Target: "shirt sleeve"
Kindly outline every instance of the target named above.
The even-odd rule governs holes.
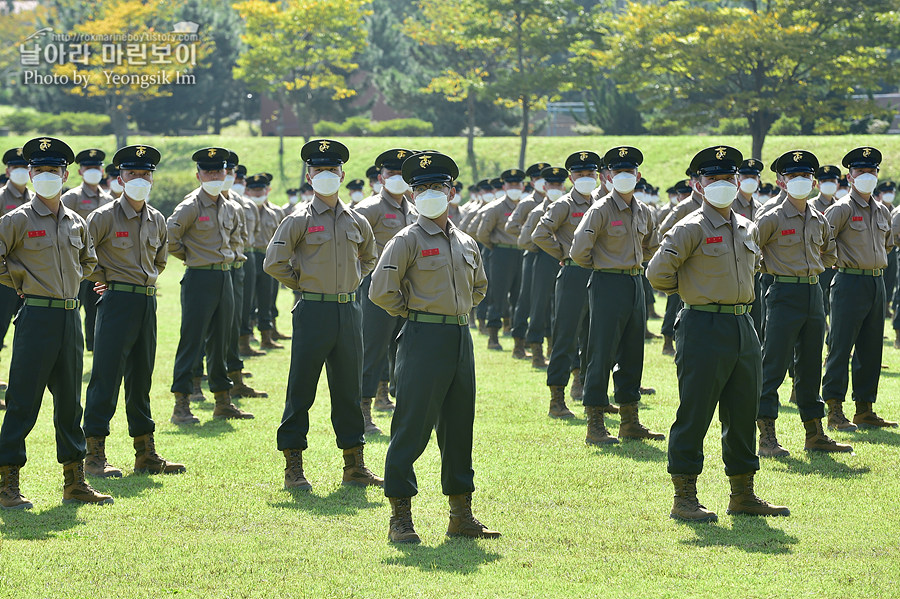
[[[169,254],[184,261],[186,257],[185,247],[183,243],[183,237],[195,219],[196,215],[191,202],[181,202],[175,209],[172,215],[167,219],[168,249]]]
[[[408,313],[407,299],[402,294],[401,282],[405,275],[410,261],[410,252],[407,246],[408,242],[404,236],[394,236],[385,246],[372,274],[371,283],[369,290],[369,299],[392,316],[401,316],[406,317]]]
[[[821,258],[825,269],[830,269],[836,264],[837,258],[836,244],[832,230],[827,221],[821,223],[822,230],[823,244],[821,251]]]
[[[263,268],[265,272],[289,288],[295,290],[299,290],[298,282],[299,278],[291,263],[294,250],[305,234],[307,220],[305,216],[291,216],[282,221],[269,243],[267,247]]]
[[[654,216],[649,208],[645,208],[648,227],[648,232],[641,241],[642,253],[642,261],[649,261],[655,253],[659,247],[659,239],[656,228]]]
[[[377,249],[372,228],[368,221],[364,218],[360,216],[357,220],[363,235],[363,244],[360,246],[359,257],[361,268],[361,275],[363,278],[369,275],[375,267],[377,262]]]
[[[488,248],[492,247],[490,238],[492,230],[496,225],[497,216],[496,215],[498,211],[493,209],[485,209],[481,219],[478,223],[476,234],[476,239]]]
[[[16,225],[15,218],[5,214],[0,220],[0,284],[10,287],[19,292],[13,279],[9,272],[7,261],[7,257],[15,248],[17,244]]]
[[[850,210],[849,206],[834,203],[826,209],[825,216],[828,223],[831,229],[833,237],[836,238],[846,226],[850,215]]]
[[[600,214],[600,210],[592,206],[583,217],[576,228],[570,253],[570,257],[575,263],[584,268],[591,269],[593,264],[592,261],[592,251],[596,241],[598,230],[602,230],[602,214]]]
[[[532,235],[532,240],[536,245],[556,259],[561,261],[564,258],[562,245],[556,239],[554,235],[555,231],[561,226],[564,214],[567,209],[567,205],[558,201],[551,204],[538,222]]]
[[[165,220],[160,213],[157,218],[158,222],[157,227],[160,237],[160,243],[154,258],[154,262],[159,273],[161,274],[167,265],[168,250],[167,246],[168,242],[168,232]]]
[[[87,220],[87,228],[94,245],[94,250],[96,255],[96,246],[104,243],[108,234],[108,224],[104,222],[104,219],[99,212],[95,211],[89,214]],[[107,280],[105,269],[98,263],[90,276],[84,277],[92,281],[105,284]]]
[[[687,258],[691,255],[692,251],[689,228],[685,226],[674,227],[664,236],[659,248],[649,263],[647,270],[647,277],[652,287],[669,295],[677,293],[678,289],[678,270]]]
[[[473,307],[477,306],[483,301],[486,296],[488,282],[484,268],[482,257],[476,245],[476,256],[477,266],[474,281],[472,303]]]
[[[98,263],[94,246],[94,242],[86,224],[82,228],[81,226],[83,247],[81,249],[79,258],[83,271],[83,278],[88,279],[97,267]]]

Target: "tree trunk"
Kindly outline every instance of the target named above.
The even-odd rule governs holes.
[[[475,90],[470,88],[467,95],[467,120],[468,124],[467,139],[467,161],[471,170],[473,182],[478,181],[479,177],[477,159],[474,149],[475,125]]]
[[[127,146],[128,133],[127,129],[128,125],[128,115],[124,105],[115,97],[110,98],[110,111],[111,123],[116,140],[117,148],[121,148]]]
[[[752,157],[758,160],[762,159],[762,151],[766,137],[772,125],[776,119],[775,115],[757,112],[748,116],[747,118],[752,139]]]
[[[520,152],[518,166],[519,170],[524,170],[528,135],[530,123],[530,106],[529,99],[523,95],[521,100],[522,104],[522,121]]]

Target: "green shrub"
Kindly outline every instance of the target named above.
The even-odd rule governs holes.
[[[724,118],[720,119],[718,125],[713,128],[713,132],[722,135],[742,135],[748,133],[748,123],[746,118],[742,117],[736,118]]]
[[[801,135],[801,125],[799,117],[788,117],[787,115],[783,115],[773,124],[769,134],[776,135]]]
[[[173,212],[175,207],[183,200],[185,195],[200,186],[195,171],[169,171],[162,169],[155,173],[150,199],[150,203],[167,217]]]
[[[111,120],[108,115],[85,112],[63,112],[56,114],[38,112],[32,109],[20,109],[10,114],[4,120],[5,125],[18,135],[33,131],[43,134],[68,135],[103,135],[111,132]]]
[[[3,123],[13,132],[17,134],[24,134],[35,129],[36,118],[39,113],[32,109],[21,109],[13,112],[3,119]]]
[[[423,136],[430,135],[433,131],[433,124],[418,118],[402,118],[376,122],[371,122],[369,130],[369,134],[375,136]]]

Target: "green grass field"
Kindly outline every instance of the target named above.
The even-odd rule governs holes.
[[[640,172],[652,183],[665,189],[681,178],[695,152],[715,144],[730,144],[750,156],[750,136],[664,136],[542,137],[536,136],[529,139],[526,165],[539,161],[562,165],[568,155],[578,150],[587,149],[602,153],[617,145],[632,145],[641,149],[646,158]],[[235,151],[251,173],[266,171],[277,175],[272,194],[286,201],[284,190],[297,184],[301,173],[299,155],[303,140],[296,137],[285,138],[284,170],[286,179],[280,179],[278,164],[278,139],[271,137],[233,137],[208,135],[194,137],[130,136],[129,143],[145,143],[157,147],[163,155],[156,180],[177,176],[179,183],[195,168],[189,157],[197,149],[210,146],[223,146]],[[900,179],[900,135],[849,135],[793,137],[770,136],[765,143],[762,159],[767,166],[784,152],[799,148],[813,151],[822,163],[839,164],[846,151],[865,144],[880,148],[884,156],[881,179]],[[462,138],[436,138],[362,137],[341,139],[350,149],[350,159],[346,168],[348,181],[352,178],[364,178],[365,171],[382,151],[397,147],[438,150],[455,158],[461,169],[460,180],[467,185],[472,182],[472,174],[466,163],[466,140]],[[482,164],[481,177],[496,177],[504,170],[517,166],[520,140],[516,137],[483,137],[475,139],[475,151]],[[76,151],[95,146],[107,151],[110,161],[116,148],[114,136],[84,137],[71,136],[63,138]],[[12,136],[0,139],[0,151],[21,145],[32,136]],[[767,170],[763,174],[764,181],[774,181],[774,175]]]
[[[113,506],[62,506],[62,472],[55,460],[51,397],[47,394],[38,424],[28,439],[29,462],[22,472],[22,490],[36,505],[31,512],[0,512],[0,597],[432,597],[885,597],[895,595],[900,573],[898,560],[900,435],[896,430],[836,435],[854,444],[856,455],[808,456],[802,451],[803,433],[796,409],[785,405],[779,424],[781,440],[793,456],[763,462],[756,488],[763,497],[790,506],[790,518],[762,519],[725,516],[728,486],[721,462],[716,420],[706,441],[707,468],[699,483],[701,501],[720,515],[717,525],[685,525],[668,519],[672,498],[664,442],[626,443],[607,449],[587,448],[582,408],[574,405],[578,419],[567,423],[548,419],[544,374],[510,357],[511,339],[503,339],[505,352],[487,352],[485,337],[474,333],[479,388],[475,429],[476,517],[503,532],[501,540],[446,540],[447,504],[440,491],[438,450],[434,440],[416,465],[421,490],[413,505],[415,523],[424,543],[417,547],[395,547],[386,542],[390,507],[380,491],[340,487],[342,461],[330,425],[328,392],[323,375],[311,417],[310,448],[303,457],[314,492],[294,495],[283,490],[283,456],[276,450],[275,433],[281,417],[289,363],[288,349],[246,361],[254,386],[269,392],[270,398],[237,402],[257,415],[253,421],[220,422],[211,420],[212,400],[194,406],[202,423],[181,429],[167,422],[172,410],[169,388],[180,319],[179,284],[182,267],[174,261],[161,279],[159,348],[152,401],[160,453],[187,465],[187,474],[163,477],[133,475],[133,454],[121,403],[108,442],[109,459],[127,473],[121,480],[94,481],[97,488],[116,497]],[[647,343],[645,383],[659,391],[645,400],[641,418],[654,429],[668,432],[678,402],[674,363],[660,354],[660,341]],[[888,418],[900,418],[900,353],[886,345],[879,411]],[[369,439],[366,461],[382,474],[388,436]],[[290,331],[290,292],[281,290],[279,328]],[[2,373],[9,367],[9,347],[0,354]],[[378,414],[375,420],[388,431],[389,418]],[[85,385],[89,378],[90,354],[85,359]],[[612,431],[618,430],[618,417],[610,417]]]

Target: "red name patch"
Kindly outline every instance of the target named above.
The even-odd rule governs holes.
[[[320,232],[324,231],[325,227],[323,226],[309,226],[307,232],[309,233],[313,233]]]
[[[6,205],[4,208],[7,210],[11,210],[17,208],[17,206],[15,205]]]
[[[120,231],[116,232],[116,237],[119,238],[125,238],[129,237],[129,232],[125,231]]]
[[[197,219],[201,222],[205,222],[210,220],[210,217],[208,216],[201,216]]]
[[[719,236],[717,237],[707,237],[706,240],[706,244],[719,243],[723,242],[723,237]]]
[[[584,212],[576,212],[571,214],[573,215],[571,216],[578,218],[582,217],[584,214]]]
[[[861,216],[854,216],[850,219],[853,221],[863,221],[863,217]]]
[[[46,231],[44,230],[35,230],[33,231],[28,231],[28,237],[30,238],[41,237],[45,237],[46,235]]]
[[[511,216],[512,213],[511,212],[509,213],[504,213],[504,215],[508,217]]]
[[[610,226],[621,226],[623,225],[623,221],[619,220],[617,221],[612,221],[610,224]]]
[[[423,257],[427,257],[432,256],[439,255],[439,248],[433,248],[435,249],[430,249],[422,250],[421,253]]]
[[[384,217],[386,219],[397,219],[397,215],[395,214],[385,214]]]
[[[91,203],[92,200],[88,199],[82,199],[81,202],[82,204],[86,204]]]
[[[796,234],[795,233],[795,229],[788,229],[786,230],[782,230],[781,233],[783,236]]]

